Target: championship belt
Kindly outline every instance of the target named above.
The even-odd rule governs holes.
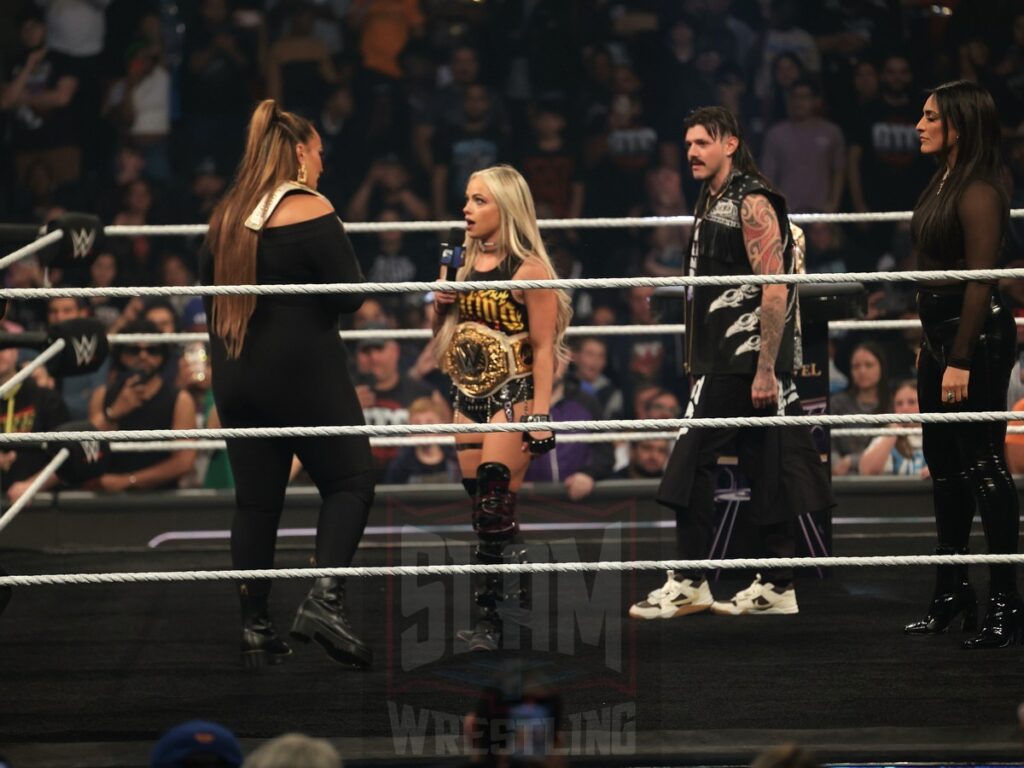
[[[442,367],[462,393],[469,397],[478,398],[490,396],[510,381],[528,375],[532,370],[532,349],[526,332],[510,336],[475,322],[463,322],[458,325],[453,338],[443,356]]]

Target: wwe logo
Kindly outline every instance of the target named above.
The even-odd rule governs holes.
[[[99,341],[96,335],[71,338],[71,340],[77,366],[82,367],[91,363],[94,359],[96,355]]]
[[[92,250],[95,242],[97,233],[94,228],[84,228],[80,230],[72,230],[71,235],[74,258],[83,258],[89,254]]]
[[[96,464],[102,457],[102,453],[101,444],[96,441],[83,441],[78,444],[80,444],[85,460],[87,464]]]

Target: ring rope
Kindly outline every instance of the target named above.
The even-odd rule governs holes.
[[[635,228],[692,225],[694,216],[584,218],[574,219],[540,219],[537,224],[543,229]],[[405,232],[440,232],[464,226],[464,220],[444,221],[390,222],[349,222],[344,226],[349,233],[368,233],[392,231]],[[791,214],[788,219],[797,224],[821,222],[847,223],[864,222],[891,222],[910,221],[913,212],[899,211],[894,212],[844,213],[817,213]],[[104,234],[110,236],[198,236],[207,234],[209,224],[180,224],[176,225],[110,225],[103,228]],[[55,230],[0,259],[0,270],[62,239],[62,230]],[[1010,218],[1024,217],[1024,209],[1011,209]]]
[[[571,326],[566,329],[566,336],[618,336],[663,334],[668,335],[685,333],[685,324],[666,323],[661,324],[611,325],[591,325]],[[209,333],[188,332],[184,333],[156,333],[112,334],[107,337],[111,345],[149,343],[163,343],[184,344],[210,341]],[[406,340],[428,340],[435,336],[430,329],[407,329],[357,330],[342,330],[339,335],[344,340],[383,339]],[[920,320],[854,320],[828,321],[829,330],[858,330],[863,329],[888,330],[921,328]],[[1024,326],[1024,317],[1013,318],[1018,326]]]
[[[679,216],[563,218],[538,219],[538,226],[542,229],[584,229],[637,228],[692,225],[695,218],[691,215]],[[789,215],[789,220],[797,224],[814,223],[839,223],[894,222],[911,221],[913,211],[895,211],[891,212],[843,213],[797,213]],[[384,222],[345,222],[346,231],[352,233],[371,233],[391,231],[410,232],[439,232],[466,226],[464,220],[444,221]],[[208,224],[183,224],[179,225],[112,225],[104,228],[104,233],[112,236],[201,235],[207,232]],[[1011,209],[1010,216],[1015,218],[1024,216],[1024,209]]]
[[[114,442],[109,445],[111,452],[128,453],[132,452],[202,450],[226,450],[226,442],[222,440],[178,440],[167,441]],[[568,444],[577,443],[640,442],[654,440],[675,440],[679,432],[659,431],[646,432],[590,433],[569,433],[560,437],[558,442]],[[370,447],[409,447],[435,445],[455,445],[454,437],[413,436],[407,436],[370,438]],[[831,437],[874,436],[914,436],[922,434],[921,428],[860,428],[834,429],[830,431]],[[1007,427],[1007,434],[1024,434],[1024,427]]]
[[[30,256],[59,241],[63,238],[63,233],[60,229],[48,233],[20,248],[12,252],[0,259],[0,269],[5,269],[14,263]]]
[[[973,555],[908,555],[863,557],[853,556],[824,556],[797,558],[748,558],[692,560],[653,560],[596,562],[483,564],[328,568],[298,568],[235,570],[214,570],[18,575],[0,577],[0,587],[84,584],[310,578],[335,577],[441,576],[518,573],[564,573],[617,572],[647,570],[679,570],[760,569],[807,567],[896,567],[928,565],[1024,564],[1024,554],[977,554]]]
[[[36,442],[85,441],[126,441],[298,437],[428,435],[519,432],[537,431],[537,423],[466,423],[314,426],[196,429],[113,430],[0,433],[0,445]],[[877,424],[881,422],[913,424],[1020,421],[1023,413],[1015,411],[976,411],[943,413],[857,414],[707,418],[585,420],[544,422],[544,430],[558,433],[583,431],[598,433],[634,430],[676,430],[698,428],[729,428],[793,426]]]
[[[88,298],[103,296],[120,297],[164,296],[271,295],[305,295],[345,293],[398,293],[444,291],[457,293],[481,290],[576,289],[612,289],[636,287],[666,287],[801,284],[833,284],[855,282],[897,282],[943,280],[974,281],[1009,279],[1024,279],[1024,269],[1011,269],[909,271],[752,275],[744,276],[714,275],[692,276],[612,278],[569,278],[534,280],[427,282],[422,281],[261,285],[174,286],[21,288],[0,290],[0,299],[38,299],[59,297]]]
[[[38,369],[66,348],[66,341],[59,338],[19,370],[9,379],[0,386],[0,397],[4,397],[18,387]]]
[[[70,457],[70,451],[66,448],[61,448],[58,452],[33,480],[25,491],[0,518],[0,532],[9,525],[25,507],[31,502],[42,487],[63,464]]]

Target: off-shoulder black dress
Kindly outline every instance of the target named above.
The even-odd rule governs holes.
[[[336,425],[360,425],[365,423],[348,367],[348,355],[339,334],[339,314],[357,311],[363,300],[362,294],[258,296],[239,358],[230,359],[223,340],[212,331],[212,297],[206,297],[207,316],[211,319],[211,357],[214,395],[221,423],[228,428]],[[232,555],[236,568],[264,568],[272,566],[276,534],[293,454],[299,457],[324,499],[317,534],[317,563],[325,567],[348,566],[357,548],[373,496],[372,458],[367,437],[228,439],[228,452],[236,482],[237,511],[232,533]],[[355,253],[338,217],[334,213],[291,225],[262,228],[257,254],[257,281],[260,285],[306,283],[356,283],[364,280]],[[201,265],[202,282],[212,285],[216,255],[204,252]]]

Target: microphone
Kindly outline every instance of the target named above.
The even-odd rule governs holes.
[[[17,348],[44,350],[61,338],[67,343],[62,351],[46,365],[52,376],[72,376],[96,371],[103,365],[109,353],[109,346],[104,325],[93,318],[75,318],[51,326],[46,332],[0,333],[0,349]]]
[[[440,261],[442,268],[441,280],[448,281],[452,279],[464,262],[464,250],[463,243],[465,239],[465,229],[458,227],[453,227],[449,231],[446,241],[442,246]]]

